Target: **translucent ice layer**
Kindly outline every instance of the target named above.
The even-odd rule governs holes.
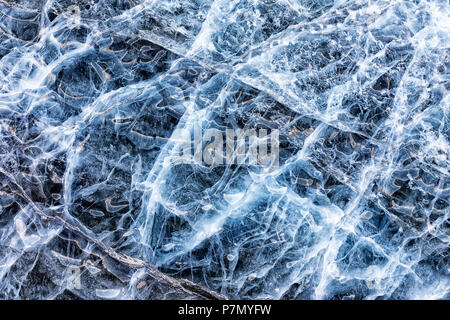
[[[450,13],[448,0],[347,0],[0,0],[0,299],[203,299],[220,298],[249,299],[450,299],[450,145],[450,97]],[[182,144],[189,141],[199,123],[203,129],[279,131],[279,165],[271,170],[251,163],[207,165],[190,158],[182,162],[174,161]]]

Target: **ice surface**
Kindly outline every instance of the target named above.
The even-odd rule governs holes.
[[[1,0],[0,11],[0,299],[207,299],[211,298],[262,299],[449,299],[450,184],[449,109],[450,24],[448,0],[381,1],[283,0]],[[204,129],[276,129],[280,132],[279,167],[269,171],[251,164],[206,166],[195,161],[173,162],[178,149],[199,122]]]

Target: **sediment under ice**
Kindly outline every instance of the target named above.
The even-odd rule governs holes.
[[[450,299],[449,260],[449,133],[449,1],[285,0],[47,0],[0,0],[0,299],[161,299],[188,298],[313,299]],[[195,122],[206,128],[259,129],[279,130],[279,166],[272,170],[249,164],[204,165],[196,162],[170,163],[182,136],[192,132]]]

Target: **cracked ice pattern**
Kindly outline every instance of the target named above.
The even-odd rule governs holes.
[[[101,298],[106,299],[242,298],[303,299],[449,299],[449,199],[450,191],[449,104],[449,5],[447,0],[382,1],[276,0],[0,0],[0,298],[51,299]],[[280,133],[280,167],[270,172],[251,165],[219,165],[212,168],[195,163],[173,164],[169,162],[184,133],[190,132],[197,121],[205,128],[278,129]],[[70,270],[79,270],[80,279],[74,281]]]

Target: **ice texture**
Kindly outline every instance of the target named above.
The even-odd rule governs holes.
[[[450,57],[450,13],[448,0],[16,0],[0,0],[0,299],[450,299],[450,207],[450,125],[449,121]],[[171,162],[184,138],[200,123],[203,128],[280,130],[279,166],[273,170],[249,164],[204,165],[194,161],[183,163]]]

